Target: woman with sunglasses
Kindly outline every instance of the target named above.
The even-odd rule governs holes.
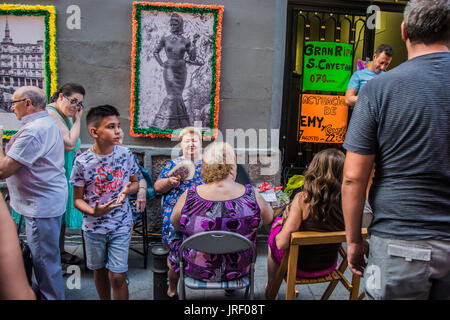
[[[71,174],[75,155],[81,144],[80,138],[80,131],[83,108],[83,102],[85,94],[85,89],[80,84],[74,83],[66,83],[51,97],[51,103],[46,107],[49,113],[58,123],[63,136],[65,152],[65,163],[64,167],[66,172],[66,178],[69,179]],[[60,242],[61,262],[68,264],[78,264],[82,261],[80,258],[65,251],[64,247],[65,231],[66,227],[77,230],[82,228],[82,213],[75,208],[73,204],[73,192],[72,185],[68,184],[69,194],[65,213],[62,219],[62,223],[60,237]]]
[[[80,84],[72,83],[67,83],[60,88],[51,98],[51,102],[47,107],[48,112],[57,122],[62,133],[65,151],[64,155],[65,161],[64,167],[67,180],[69,180],[71,173],[76,152],[79,148],[81,144],[80,138],[80,128],[83,109],[83,101],[85,94],[85,90]],[[80,258],[65,251],[64,247],[65,231],[66,227],[77,230],[82,228],[82,213],[73,206],[73,192],[72,185],[68,183],[68,199],[65,212],[62,219],[60,238],[60,242],[61,262],[67,264],[78,264],[82,261]],[[12,218],[18,223],[20,222],[20,215],[12,209]]]

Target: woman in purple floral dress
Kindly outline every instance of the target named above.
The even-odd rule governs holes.
[[[173,210],[171,218],[172,225],[183,235],[183,240],[190,236],[200,232],[212,230],[221,230],[235,232],[240,234],[255,242],[258,228],[265,224],[269,224],[273,218],[273,212],[271,208],[251,185],[242,185],[235,182],[236,176],[236,156],[233,149],[228,143],[212,143],[204,152],[201,174],[206,184],[189,188],[179,199]],[[183,252],[183,258],[186,263],[185,272],[187,276],[204,281],[220,281],[237,279],[248,274],[250,267],[250,254],[246,251],[231,254],[217,255],[212,255],[189,249]],[[169,282],[168,297],[176,296],[179,270],[179,263],[178,250],[181,244],[182,240],[175,240],[170,244],[169,265]]]

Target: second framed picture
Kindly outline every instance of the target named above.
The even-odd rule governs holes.
[[[218,129],[220,60],[221,48],[221,30],[223,11],[223,6],[163,3],[134,2],[133,7],[133,30],[131,96],[131,121],[130,132],[132,136],[171,138],[178,130],[187,126],[201,126],[205,137],[215,138]]]

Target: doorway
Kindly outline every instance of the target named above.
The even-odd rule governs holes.
[[[372,58],[375,48],[382,43],[389,43],[394,49],[394,56],[389,69],[401,63],[407,59],[406,49],[400,36],[400,26],[402,19],[402,14],[406,1],[359,1],[289,1],[287,9],[287,26],[285,64],[283,92],[283,101],[280,136],[280,146],[283,169],[281,182],[285,185],[289,177],[295,174],[302,174],[316,153],[327,148],[337,148],[342,150],[342,143],[324,143],[300,142],[300,135],[301,97],[306,94],[311,95],[345,96],[345,89],[330,91],[309,90],[302,82],[310,80],[304,78],[306,73],[304,69],[305,43],[312,41],[334,44],[350,45],[353,49],[351,59],[348,59],[352,73],[357,70],[358,60],[362,62]],[[378,6],[380,10],[375,16],[375,11],[368,11],[370,5]],[[347,125],[351,117],[351,110],[348,110]]]

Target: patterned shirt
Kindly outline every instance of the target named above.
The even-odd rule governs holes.
[[[99,155],[94,153],[89,149],[75,159],[75,161],[70,181],[72,185],[80,187],[84,186],[84,200],[93,208],[97,200],[102,205],[113,199],[117,198],[119,194],[129,181],[131,177],[139,171],[134,156],[129,149],[121,146],[115,146],[113,152],[107,155]],[[106,234],[127,233],[131,232],[131,208],[127,197],[123,203],[123,205],[111,211],[107,214],[101,217],[94,217],[83,213],[83,231],[101,234]]]

